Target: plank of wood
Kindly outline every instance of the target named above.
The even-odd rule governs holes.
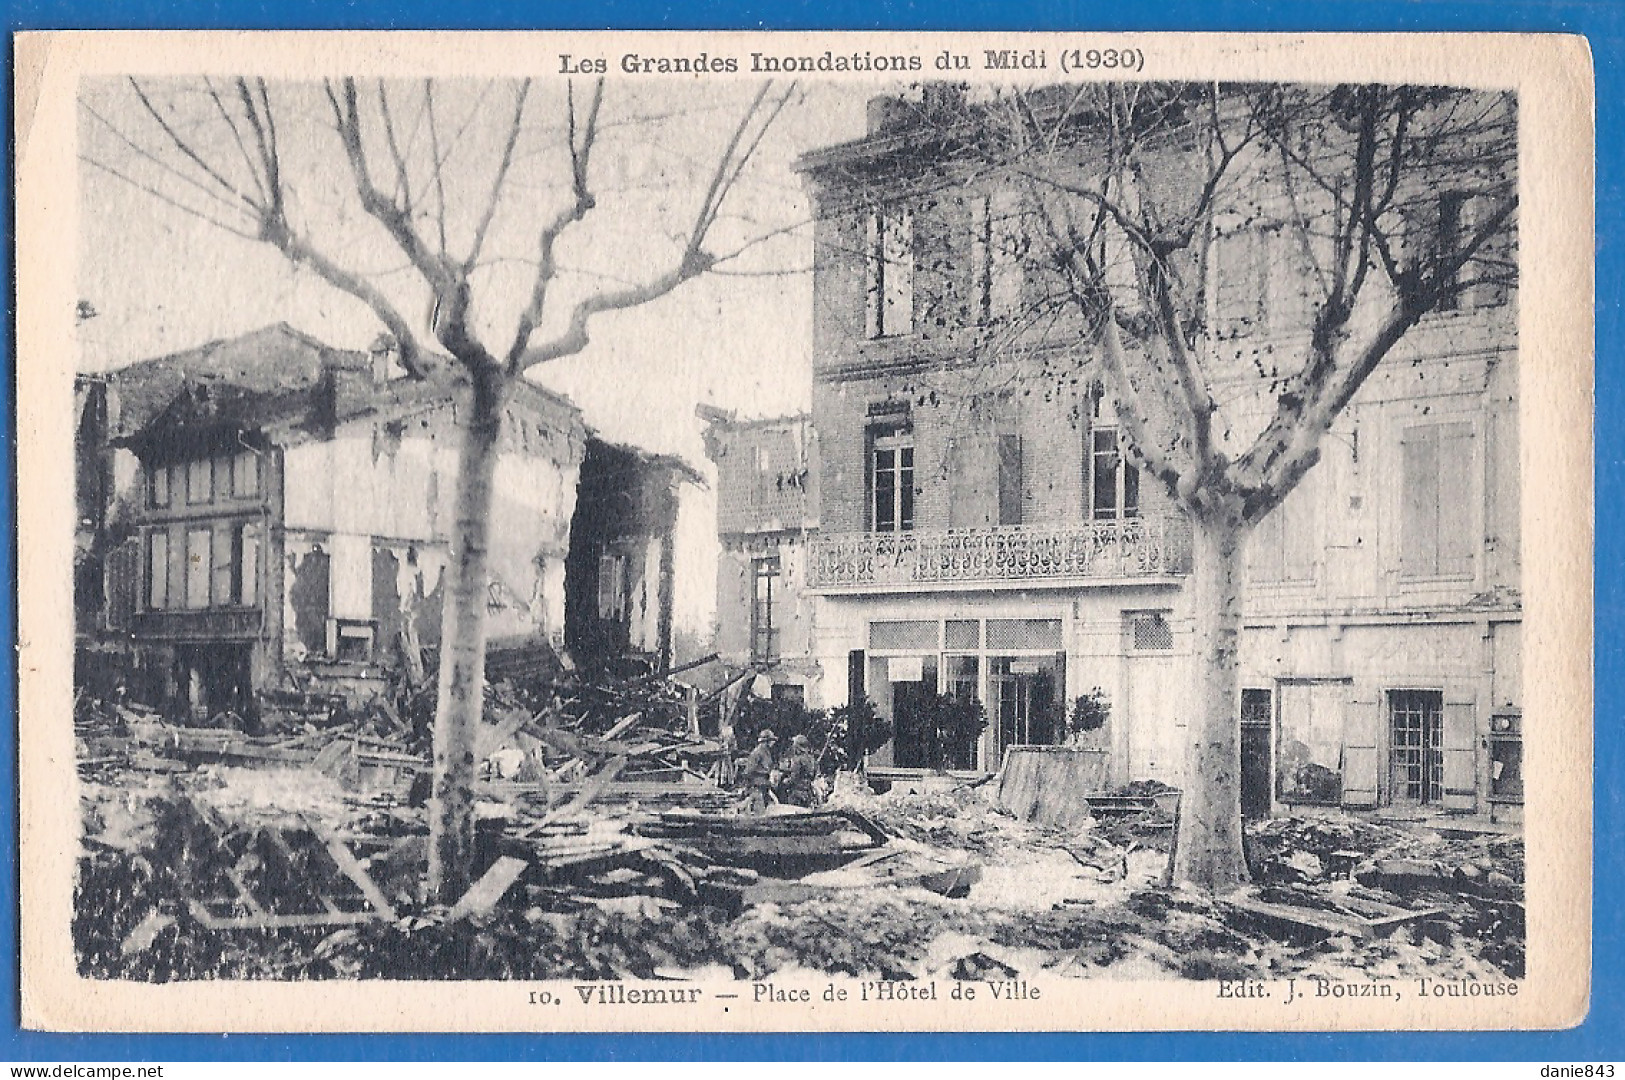
[[[386,921],[395,921],[398,916],[393,906],[343,841],[307,817],[305,822],[324,845],[342,873],[354,883],[368,902]]]
[[[629,729],[642,718],[642,711],[635,711],[619,721],[600,737],[605,741],[610,741]]]
[[[194,920],[208,930],[268,930],[288,928],[331,927],[355,925],[379,921],[379,915],[374,912],[341,912],[337,913],[281,915],[216,916],[202,903],[194,899],[188,901],[189,910]]]
[[[175,923],[174,917],[158,910],[154,909],[126,935],[119,950],[123,956],[131,956],[149,949],[162,931]]]
[[[485,873],[464,894],[448,912],[447,922],[454,922],[466,917],[487,913],[496,905],[529,866],[525,860],[509,856],[504,856],[497,859]]]
[[[550,809],[543,819],[544,821],[576,815],[610,788],[628,760],[624,755],[614,759],[585,783],[577,794],[567,803],[555,809]]]

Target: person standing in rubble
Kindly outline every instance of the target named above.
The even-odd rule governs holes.
[[[776,753],[777,735],[769,728],[764,728],[759,734],[756,746],[744,760],[740,769],[739,778],[748,795],[748,812],[755,814],[763,813],[767,804],[769,790],[773,785],[774,775],[777,771]]]
[[[807,735],[797,734],[792,738],[786,759],[782,766],[782,783],[779,789],[781,802],[802,807],[813,807],[817,801],[814,789],[814,781],[816,777],[816,764]]]

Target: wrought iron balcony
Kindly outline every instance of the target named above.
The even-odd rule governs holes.
[[[836,535],[813,538],[809,553],[809,586],[815,590],[843,592],[879,588],[905,589],[946,585],[991,585],[1111,581],[1180,576],[1191,571],[1190,527],[1182,519],[1162,517],[935,532],[901,532]]]

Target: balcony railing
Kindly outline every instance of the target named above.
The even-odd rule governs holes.
[[[847,590],[880,587],[1017,583],[1090,579],[1116,580],[1183,575],[1191,570],[1190,526],[1179,518],[1133,518],[1124,520],[947,531],[854,534],[817,537],[810,543],[809,586],[821,590]]]

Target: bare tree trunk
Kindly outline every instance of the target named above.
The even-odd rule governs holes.
[[[475,775],[475,735],[482,716],[490,514],[506,384],[501,371],[493,364],[474,371],[459,465],[456,512],[448,572],[450,579],[445,595],[438,691],[433,743],[434,779],[429,813],[430,831],[427,891],[430,901],[454,903],[471,884],[474,839],[473,786]]]
[[[1247,880],[1241,837],[1238,689],[1241,553],[1245,529],[1231,522],[1197,519],[1193,521],[1195,554],[1193,589],[1195,636],[1191,685],[1194,689],[1173,877],[1176,883],[1190,885],[1215,894],[1229,893]]]

